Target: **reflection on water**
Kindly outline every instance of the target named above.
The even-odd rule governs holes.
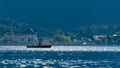
[[[98,52],[103,51],[120,51],[120,46],[53,46],[50,48],[26,48],[26,46],[0,46],[0,50],[2,51],[11,50],[18,50],[31,51],[100,51]]]
[[[111,47],[109,48],[111,49],[107,49],[110,47],[98,47],[95,46],[90,48],[90,46],[88,47],[68,47],[68,50],[66,46],[65,48],[67,49],[65,49],[62,47],[53,47],[49,50],[50,49],[35,49],[31,50],[33,49],[27,49],[26,51],[26,48],[22,46],[20,49],[20,46],[17,46],[17,48],[14,48],[14,46],[11,47],[3,47],[5,48],[1,47],[0,50],[0,68],[7,68],[5,67],[14,68],[21,68],[25,67],[30,68],[119,68],[120,64],[120,52],[117,50],[113,50],[116,48],[120,48],[118,47]],[[54,48],[58,49],[60,50],[55,50]],[[77,50],[73,50],[76,48],[77,48]],[[82,49],[82,48],[86,48],[87,49]],[[62,48],[61,50],[58,48]],[[95,49],[94,49],[93,48],[97,48]],[[101,49],[102,48],[103,48],[105,49]],[[100,48],[101,50],[99,51]],[[92,51],[92,49],[94,50]],[[80,50],[81,49],[83,50]]]
[[[53,59],[49,60],[35,59],[28,60],[24,59],[9,60],[7,58],[6,60],[2,60],[0,64],[1,64],[1,66],[6,67],[10,66],[8,67],[16,67],[14,68],[18,67],[22,68],[20,67],[36,67],[34,68],[38,67],[43,68],[41,67],[46,68],[44,67],[49,68],[54,68],[52,67],[57,68],[55,67],[60,68],[58,67],[62,68],[60,67],[64,68],[62,67],[67,68],[78,68],[83,67],[81,68],[87,67],[91,67],[91,68],[95,67],[93,68],[97,67],[95,68],[99,67],[110,68],[115,67],[119,67],[120,64],[111,62],[112,61],[105,61],[101,60],[103,61],[99,61],[85,60],[61,60],[63,59],[59,60],[53,60],[55,59],[51,60]],[[112,66],[113,65],[115,66]]]

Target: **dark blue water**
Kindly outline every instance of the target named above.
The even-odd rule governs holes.
[[[6,67],[13,68],[20,68],[22,67],[31,68],[35,67],[33,68],[99,68],[97,67],[102,68],[119,68],[120,66],[120,52],[82,52],[78,51],[68,52],[50,51],[18,51],[12,50],[14,51],[0,51],[0,68]]]

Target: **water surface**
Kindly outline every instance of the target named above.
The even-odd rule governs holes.
[[[48,49],[41,49],[31,48],[29,49],[24,46],[0,46],[0,68],[4,67],[17,68],[25,67],[30,68],[62,68],[119,68],[120,66],[120,53],[119,46],[87,46],[69,46],[71,47],[65,46],[53,46],[52,48]]]

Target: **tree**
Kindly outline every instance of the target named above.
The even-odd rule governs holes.
[[[71,37],[69,36],[61,35],[57,34],[53,36],[53,41],[56,42],[62,42],[66,43],[71,42]]]

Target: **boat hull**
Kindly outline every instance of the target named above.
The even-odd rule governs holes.
[[[51,48],[51,45],[42,45],[40,46],[25,46],[28,48]]]

